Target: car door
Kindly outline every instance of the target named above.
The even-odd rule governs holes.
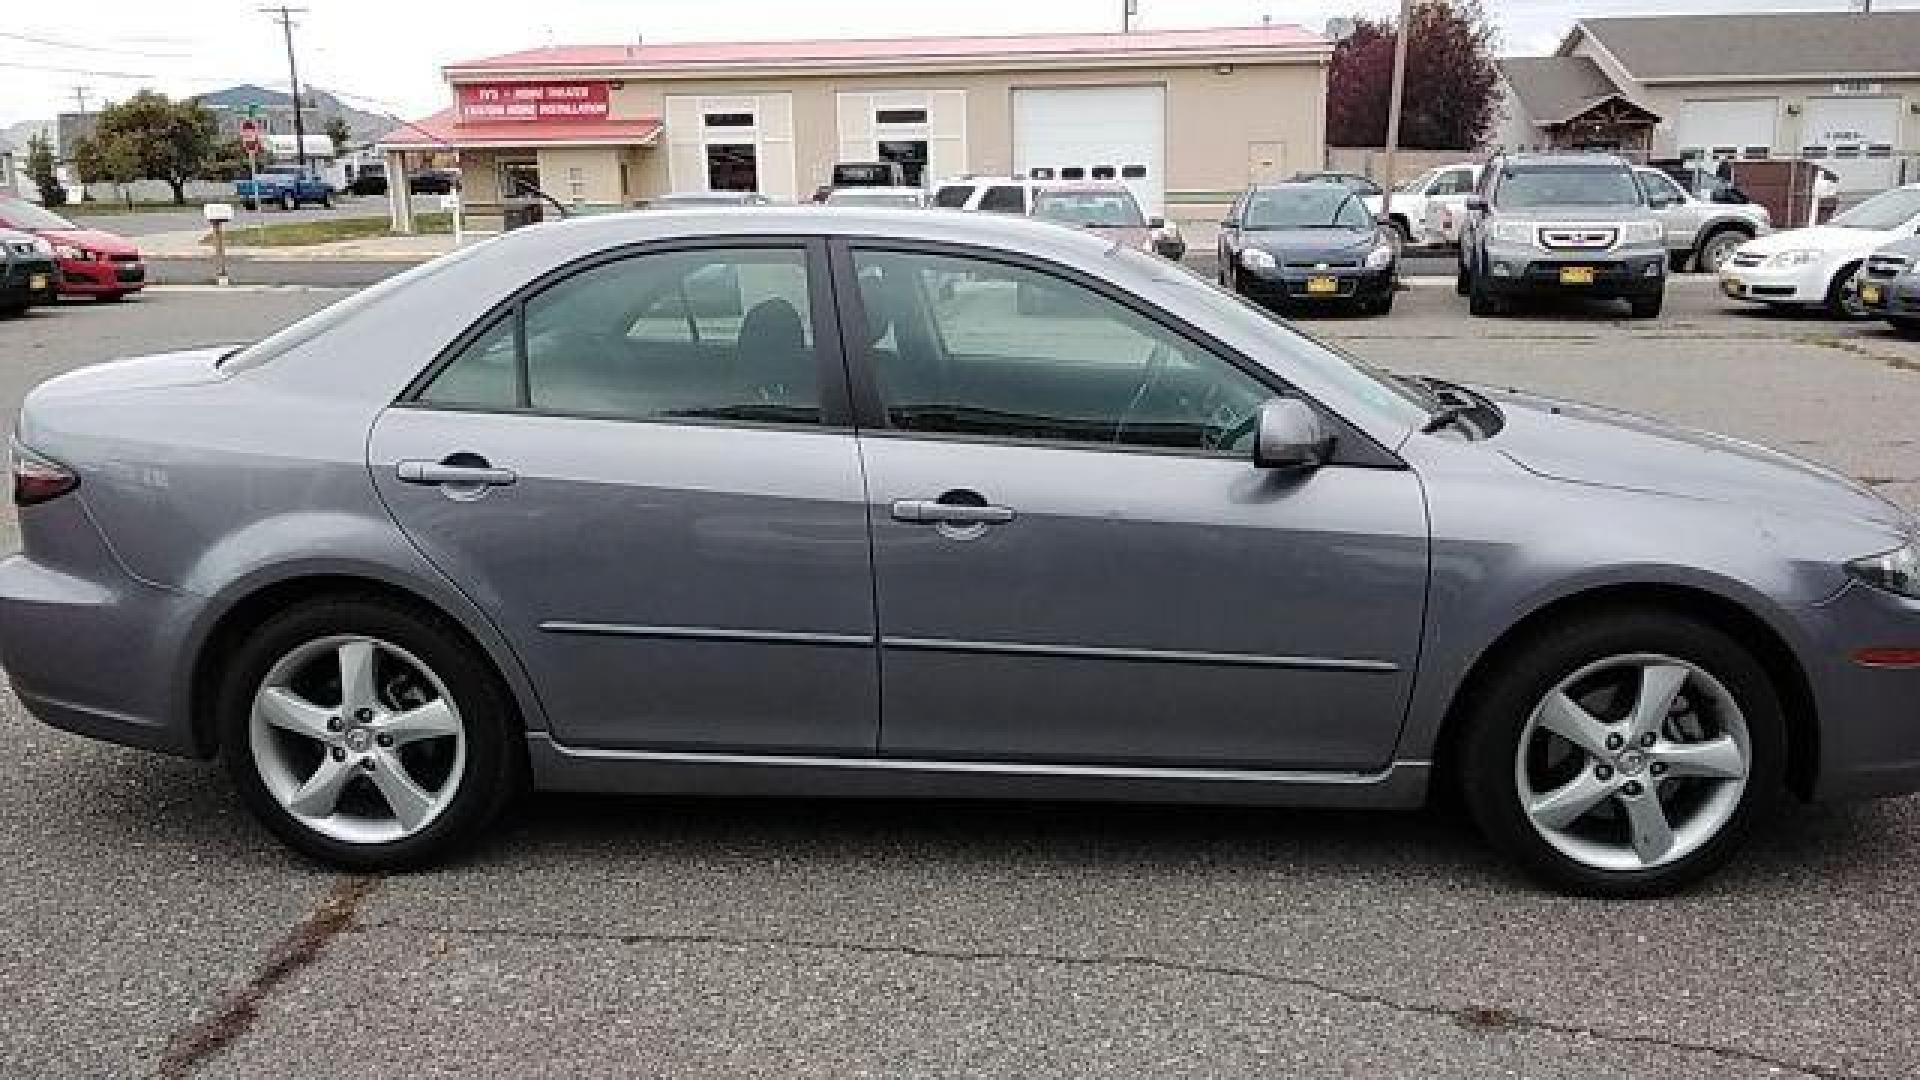
[[[1474,191],[1476,180],[1475,171],[1470,167],[1461,166],[1444,170],[1437,174],[1429,189],[1425,204],[1426,229],[1431,240],[1437,243],[1454,243],[1460,241],[1460,229],[1465,217],[1465,202]]]
[[[882,755],[907,758],[1370,769],[1389,759],[1411,685],[1427,581],[1427,526],[1417,477],[1403,469],[1332,466],[1303,477],[1279,478],[1251,466],[1252,419],[1278,381],[1098,283],[1046,266],[939,249],[854,242],[840,270],[847,325],[864,325],[862,454],[867,473],[882,661]]]
[[[1655,217],[1662,225],[1669,250],[1679,252],[1691,250],[1695,244],[1706,206],[1690,199],[1672,179],[1658,170],[1635,169],[1635,177]]]
[[[876,658],[865,501],[834,317],[820,270],[823,248],[794,237],[652,248],[599,261],[518,297],[457,342],[375,426],[368,456],[377,489],[416,546],[493,617],[532,677],[557,739],[571,745],[638,749],[872,754],[877,730]]]

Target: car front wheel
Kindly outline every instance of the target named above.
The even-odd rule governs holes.
[[[381,598],[325,599],[287,609],[244,638],[227,668],[219,699],[222,758],[246,806],[282,841],[310,857],[352,870],[390,871],[428,863],[472,839],[492,820],[520,783],[522,760],[513,705],[484,658],[445,620]]]
[[[1541,879],[1568,892],[1597,896],[1632,897],[1671,894],[1723,864],[1779,796],[1786,757],[1785,721],[1771,680],[1748,651],[1715,626],[1676,613],[1622,609],[1594,618],[1561,624],[1540,633],[1469,701],[1458,774],[1467,806],[1489,840]]]

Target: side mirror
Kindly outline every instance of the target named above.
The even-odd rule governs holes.
[[[1317,468],[1327,460],[1332,451],[1333,439],[1317,413],[1306,403],[1296,398],[1276,397],[1263,402],[1257,418],[1254,457],[1254,467],[1271,470],[1306,471]]]
[[[1467,195],[1464,205],[1467,211],[1474,212],[1484,212],[1488,210],[1487,200],[1482,196],[1477,194]]]

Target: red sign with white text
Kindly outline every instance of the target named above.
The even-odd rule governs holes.
[[[609,85],[604,82],[505,83],[463,84],[458,87],[458,114],[461,122],[546,121],[605,121],[609,115]]]

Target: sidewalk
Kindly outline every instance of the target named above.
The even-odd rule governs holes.
[[[385,236],[301,246],[250,248],[228,245],[230,261],[273,262],[378,262],[412,263],[425,262],[455,249],[453,236],[443,235]],[[204,260],[213,258],[213,245],[201,243],[207,229],[150,234],[137,239],[143,258],[149,260]],[[490,234],[468,233],[467,241],[472,244]]]

